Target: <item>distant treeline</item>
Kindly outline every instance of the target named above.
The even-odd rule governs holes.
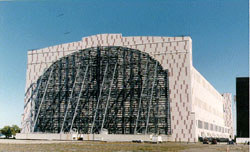
[[[4,135],[6,139],[7,138],[11,138],[9,137],[15,138],[13,137],[17,134],[15,133],[20,133],[20,129],[21,130],[17,125],[14,125],[10,126],[5,126],[1,129],[0,130],[0,134]]]

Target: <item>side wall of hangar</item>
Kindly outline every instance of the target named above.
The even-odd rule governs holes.
[[[29,86],[37,81],[47,67],[48,69],[52,63],[65,56],[74,52],[88,48],[102,46],[120,46],[129,48],[139,50],[148,54],[154,59],[158,61],[164,70],[168,70],[169,88],[169,92],[171,131],[171,136],[174,141],[197,141],[199,136],[207,136],[214,132],[214,136],[228,136],[230,133],[220,132],[216,130],[211,130],[203,128],[198,128],[198,122],[201,118],[204,124],[208,122],[222,128],[230,128],[229,123],[226,123],[225,114],[223,111],[223,104],[229,102],[216,91],[208,81],[203,77],[195,69],[192,64],[192,41],[190,37],[158,37],[148,36],[124,37],[120,34],[101,34],[99,35],[85,37],[80,41],[53,46],[37,50],[28,51],[28,61],[26,77],[26,87],[25,104],[31,96],[31,92]],[[27,123],[30,122],[31,116],[30,110],[32,105],[28,104],[25,107],[22,119],[23,128],[21,132],[31,132],[30,127]],[[228,112],[231,112],[231,106],[226,106]],[[202,95],[198,93],[197,88],[203,91]],[[209,101],[215,99],[217,99],[212,102],[216,102],[216,106]],[[227,118],[227,121],[231,122],[231,118]],[[208,105],[205,106],[201,103],[205,103]],[[204,98],[208,95],[208,99]],[[208,115],[210,119],[207,121]]]

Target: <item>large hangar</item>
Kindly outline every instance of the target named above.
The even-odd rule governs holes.
[[[231,94],[220,94],[213,87],[192,65],[192,41],[190,37],[158,37],[148,36],[124,37],[120,34],[101,34],[88,37],[84,37],[81,41],[63,44],[37,50],[28,51],[28,62],[27,69],[24,113],[22,119],[22,133],[25,134],[43,133],[68,134],[76,131],[81,134],[100,134],[104,129],[110,134],[147,135],[154,134],[167,136],[166,140],[173,141],[184,141],[197,142],[199,137],[233,138],[231,96]]]

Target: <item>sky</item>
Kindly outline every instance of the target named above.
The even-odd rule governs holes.
[[[249,75],[249,51],[248,47],[249,37],[249,31],[248,0],[143,0],[130,0],[126,1],[118,0],[47,0],[38,1],[32,0],[6,1],[0,0],[0,128],[6,125],[21,124],[21,115],[23,112],[27,62],[27,50],[42,48],[54,45],[81,40],[82,37],[104,33],[120,33],[124,36],[191,36],[193,49],[193,66],[221,93],[229,92],[235,95],[236,91],[236,77],[244,77]]]

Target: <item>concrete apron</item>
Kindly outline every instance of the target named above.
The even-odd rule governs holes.
[[[104,141],[111,141],[122,142],[141,141],[151,141],[155,139],[158,140],[158,139],[164,141],[173,141],[171,137],[171,136],[164,135],[160,135],[160,139],[158,136],[156,139],[154,135],[132,135],[114,134],[71,134],[61,134],[43,133],[19,133],[17,134],[16,135],[16,139],[20,139],[39,140],[77,140],[79,139],[89,141],[87,140]]]

